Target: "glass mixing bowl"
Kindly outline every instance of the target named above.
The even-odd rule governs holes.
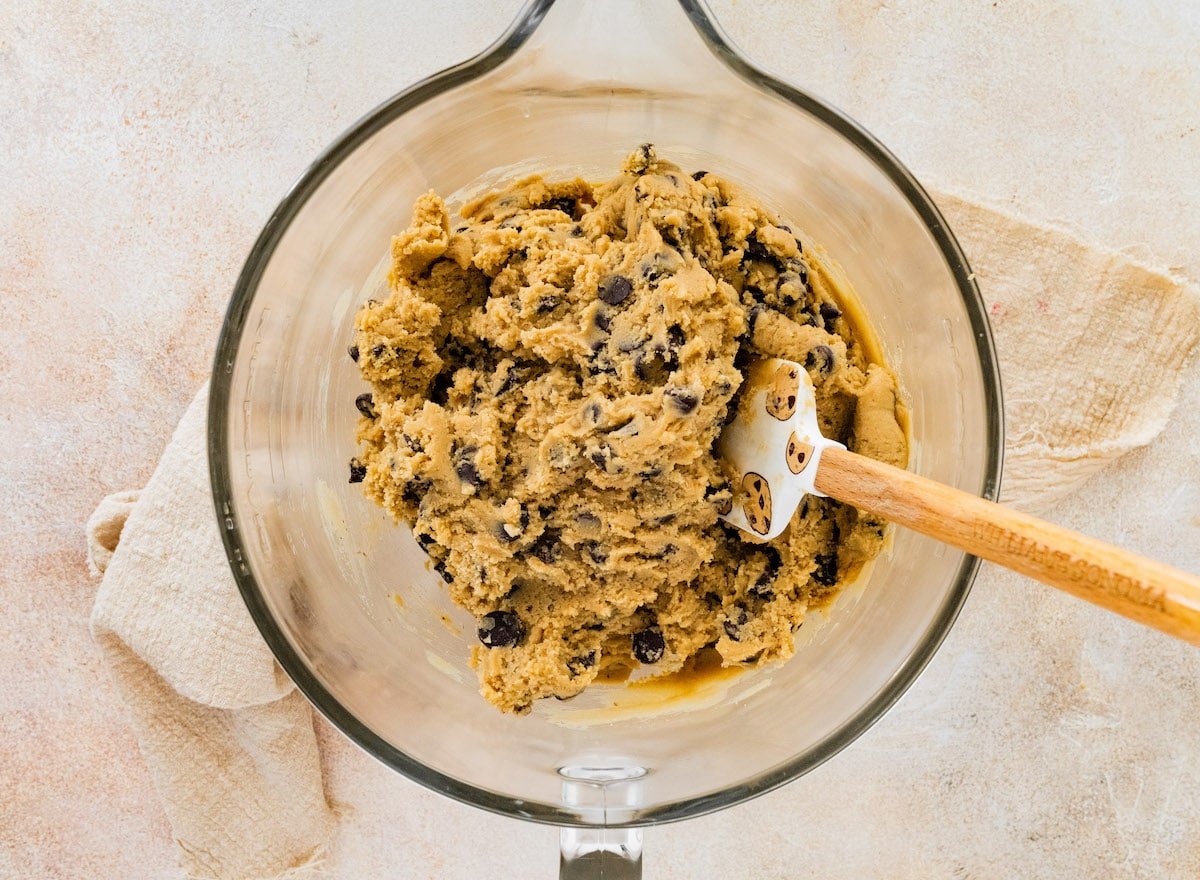
[[[347,354],[356,308],[372,293],[391,236],[406,224],[413,200],[426,190],[464,194],[536,169],[607,179],[627,152],[647,140],[686,168],[714,170],[749,189],[820,242],[845,270],[878,334],[911,408],[912,470],[968,491],[994,497],[1001,460],[1001,401],[996,362],[984,308],[963,255],[935,206],[907,170],[869,135],[831,107],[756,70],[734,50],[699,0],[533,0],[499,41],[478,57],[415,85],[371,113],[321,155],[269,219],[238,281],[217,348],[209,414],[211,484],[232,569],[254,619],[288,675],[333,725],[380,761],[438,792],[504,815],[564,825],[564,874],[581,875],[593,858],[635,860],[641,827],[728,807],[798,777],[845,747],[881,716],[913,681],[946,634],[969,590],[977,561],[904,530],[850,601],[843,601],[787,665],[730,679],[705,699],[669,712],[603,716],[595,707],[612,696],[601,691],[518,718],[503,716],[479,696],[467,658],[474,622],[452,604],[415,541],[347,481],[361,380]]]

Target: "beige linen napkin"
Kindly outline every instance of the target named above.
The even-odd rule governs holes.
[[[103,500],[87,525],[89,558],[95,572],[103,575],[92,616],[92,631],[129,710],[132,723],[181,852],[182,865],[189,877],[235,880],[292,876],[320,863],[335,820],[325,798],[310,707],[276,663],[249,616],[229,572],[211,500],[207,467],[205,419],[208,394],[205,386],[187,410],[148,485],[140,492],[122,492]]]
[[[1182,375],[1200,336],[1200,298],[1195,287],[1113,251],[1089,245],[1064,230],[1023,220],[977,198],[941,193],[935,197],[967,255],[987,305],[1001,369],[1005,400],[1006,442],[1002,501],[1035,511],[1068,494],[1112,460],[1150,441],[1160,433],[1174,408]]]
[[[104,575],[92,619],[95,636],[130,708],[131,719],[191,877],[237,880],[283,876],[318,865],[335,821],[323,791],[310,710],[278,667],[252,624],[228,571],[209,494],[204,416],[208,391],[203,388],[186,413],[149,484],[141,493],[125,492],[105,498],[88,524],[89,554],[95,571]],[[1200,310],[1194,293],[1166,274],[1143,267],[1118,254],[1087,246],[1063,230],[1032,224],[974,201],[945,194],[938,199],[974,266],[992,317],[1005,385],[1008,435],[1004,496],[1011,502],[1036,507],[1067,493],[1109,460],[1152,440],[1172,411],[1183,366],[1197,341]]]

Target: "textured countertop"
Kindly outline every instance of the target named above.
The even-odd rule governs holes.
[[[485,46],[509,21],[519,2],[268,2],[7,0],[0,8],[0,334],[0,497],[0,878],[179,878],[168,825],[86,626],[95,586],[84,563],[83,521],[105,493],[142,484],[205,372],[232,281],[252,240],[285,189],[324,144],[390,93]],[[986,565],[960,621],[922,678],[881,722],[836,759],[780,791],[720,814],[646,832],[647,877],[975,878],[1026,877],[1196,878],[1200,867],[1200,652]],[[1188,0],[1115,6],[1107,1],[807,0],[802,3],[719,0],[717,16],[753,59],[834,102],[879,135],[923,179],[981,195],[1194,278],[1200,277],[1200,7]],[[355,751],[319,721],[331,797],[350,806],[327,872],[338,879],[554,876],[557,831],[491,816],[428,793]],[[1200,365],[1192,365],[1176,416],[1155,443],[1119,462],[1049,513],[1055,520],[1192,570],[1200,570],[1200,484],[1179,475],[1200,473]]]

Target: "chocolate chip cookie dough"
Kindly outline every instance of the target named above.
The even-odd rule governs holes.
[[[611,679],[640,666],[671,673],[708,648],[726,664],[764,664],[787,659],[807,611],[830,597],[882,549],[885,524],[834,501],[809,497],[780,538],[756,544],[716,518],[739,491],[713,449],[751,358],[777,355],[805,364],[815,385],[821,431],[860,452],[903,466],[908,458],[894,378],[868,347],[865,328],[852,321],[831,264],[814,243],[714,173],[684,173],[646,145],[633,152],[616,178],[604,184],[531,177],[465,205],[457,221],[433,192],[416,201],[411,226],[393,239],[389,296],[361,308],[351,353],[372,390],[358,398],[360,456],[351,463],[350,479],[415,533],[456,602],[478,617],[478,642],[471,653],[484,696],[503,711],[526,713],[540,697],[570,698],[600,676]]]

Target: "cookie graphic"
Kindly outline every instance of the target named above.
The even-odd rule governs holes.
[[[797,405],[800,378],[798,368],[790,364],[783,364],[778,369],[773,379],[771,387],[766,400],[766,409],[769,414],[778,420],[785,421],[795,413]]]
[[[743,511],[749,525],[756,533],[766,535],[770,529],[772,509],[771,495],[769,486],[765,478],[756,473],[750,472],[743,477],[741,485],[744,498],[743,503]]]
[[[794,474],[800,474],[810,462],[813,450],[812,446],[799,440],[794,432],[788,438],[785,455],[788,468]]]

